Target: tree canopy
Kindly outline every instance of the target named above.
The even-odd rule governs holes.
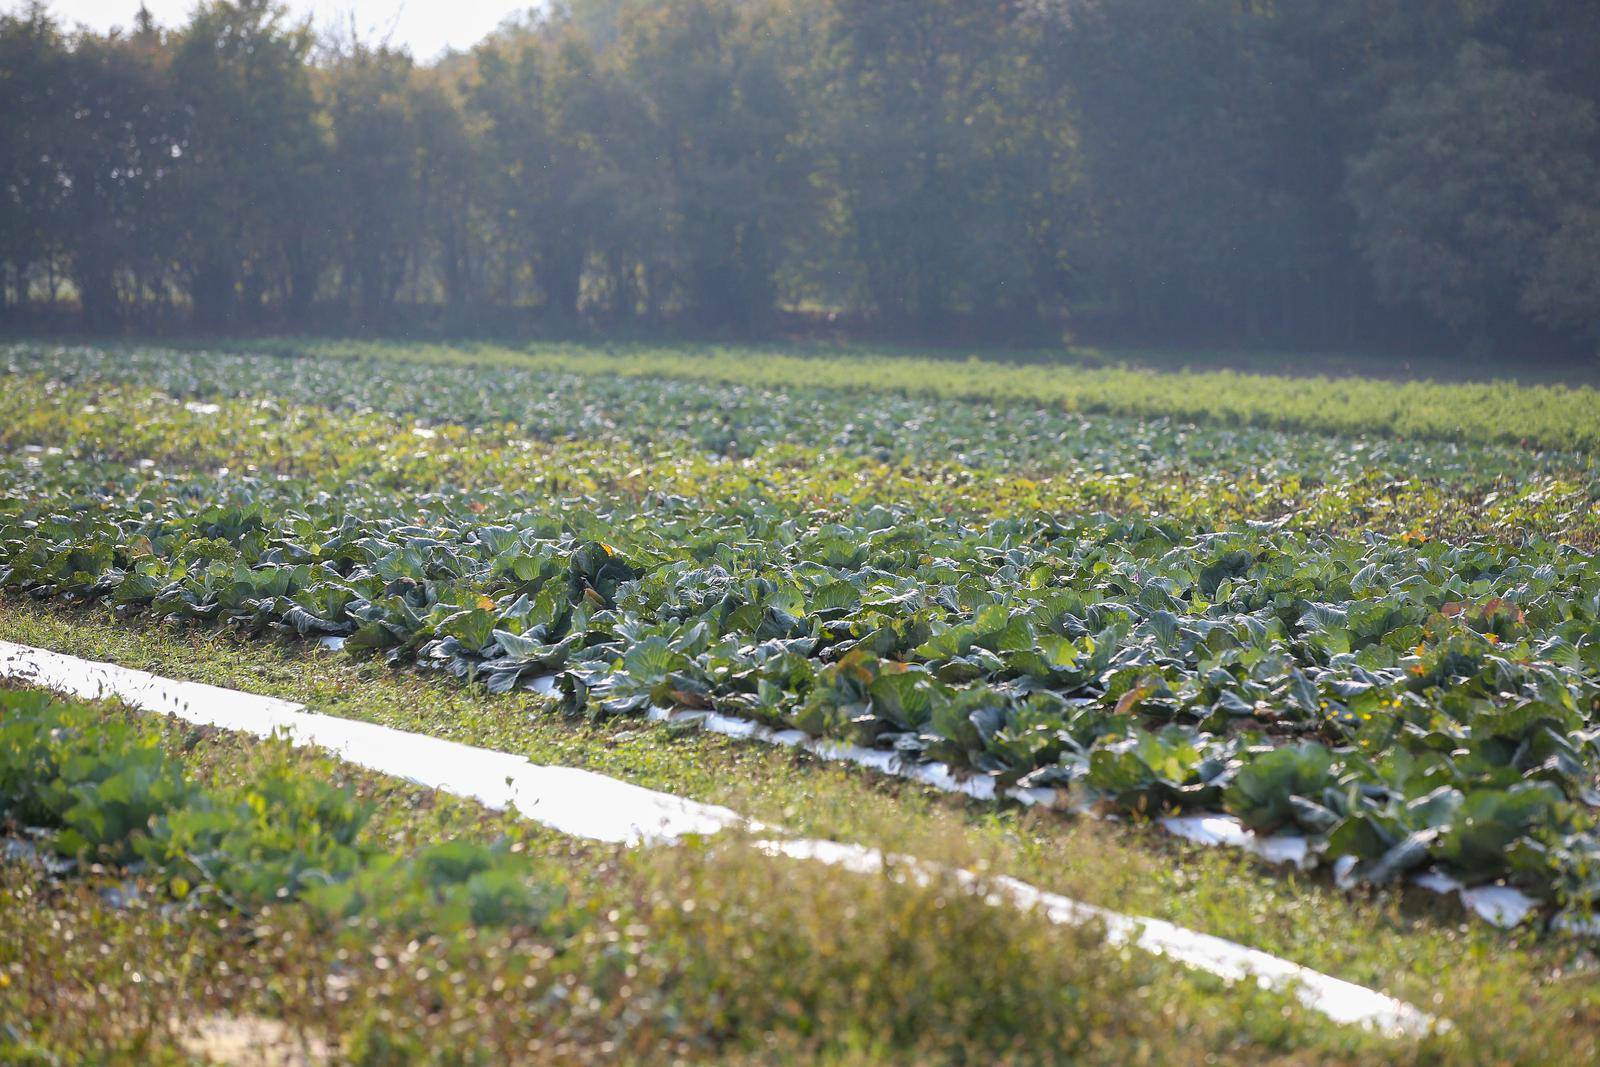
[[[1317,346],[1455,344],[1538,355],[1593,351],[1600,328],[1600,11],[1555,0],[1374,0],[1336,5],[1298,0],[573,0],[509,22],[474,48],[425,65],[377,41],[320,40],[270,0],[209,0],[183,26],[162,30],[141,13],[129,31],[102,35],[64,27],[38,4],[0,18],[0,312],[19,322],[47,307],[73,309],[92,330],[157,323],[213,330],[323,326],[357,329],[635,327],[750,336],[817,321],[902,338],[1085,336],[1126,341]]]

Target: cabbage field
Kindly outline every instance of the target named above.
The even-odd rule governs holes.
[[[533,346],[526,350],[266,341],[204,347],[9,345],[0,355],[0,637],[193,673],[182,646],[281,656],[280,686],[322,670],[382,688],[417,676],[473,711],[402,725],[479,744],[525,746],[508,720],[531,717],[549,744],[626,748],[623,776],[753,805],[773,801],[791,823],[835,789],[865,790],[920,828],[925,804],[1025,853],[1028,873],[1094,894],[1093,862],[1065,857],[1060,834],[1109,835],[1103,888],[1154,862],[1144,906],[1193,921],[1457,1013],[1455,1031],[1403,1052],[1336,1029],[1222,1022],[1239,995],[1162,974],[1118,978],[1178,990],[1195,1015],[1169,1028],[1087,1007],[1082,1031],[1048,1047],[1027,1043],[1029,1011],[1058,1010],[1006,987],[1005,966],[1036,965],[1022,946],[985,981],[1016,997],[977,1045],[1002,1059],[1105,1058],[1197,1052],[1324,1058],[1472,1057],[1472,1001],[1547,1020],[1572,1057],[1591,1052],[1600,1009],[1586,928],[1600,900],[1600,401],[1593,389],[1161,372],[1073,362],[986,364],[888,354]],[[493,914],[530,899],[544,944],[594,932],[571,912],[570,873],[533,881],[504,845],[439,845],[400,861],[355,837],[367,820],[306,785],[285,804],[328,808],[345,835],[322,845],[351,871],[334,886],[291,881],[307,924],[362,914],[361,900],[458,934],[493,881]],[[817,760],[684,733],[705,713],[758,726],[822,752],[878,752],[896,770],[930,767],[968,793],[1002,799],[967,806]],[[270,901],[282,872],[197,866],[169,836],[205,820],[185,810],[113,858],[139,876]],[[762,1051],[731,1015],[685,1022],[682,1056],[838,1053],[814,1029],[849,1009],[817,1005],[793,1016],[742,1009],[797,1044]],[[1178,846],[1149,819],[1220,814],[1249,841],[1303,840],[1303,872]],[[851,1039],[869,1059],[953,1056],[915,1009]],[[1501,932],[1415,885],[1514,888],[1529,906],[1517,929]],[[567,1051],[585,1059],[614,1021],[597,1009]],[[732,982],[704,960],[677,960],[671,982]],[[7,702],[0,731],[22,714],[69,719],[84,712]],[[1495,1037],[1501,1059],[1540,1059],[1508,1026]],[[692,773],[670,754],[698,744],[717,754]],[[0,751],[10,822],[23,819]],[[1340,948],[1340,928],[1384,931]]]

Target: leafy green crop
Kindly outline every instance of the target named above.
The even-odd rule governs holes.
[[[1310,741],[1268,750],[1258,755],[1242,768],[1229,785],[1225,800],[1227,808],[1255,831],[1268,832],[1290,824],[1313,833],[1325,832],[1336,822],[1337,812],[1343,807],[1330,791],[1336,789],[1334,771],[1335,757],[1327,747]]]
[[[166,752],[156,726],[116,720],[90,704],[62,701],[39,691],[0,690],[0,816],[14,828],[48,832],[56,850],[70,856],[142,865],[181,899],[213,898],[247,911],[281,900],[302,899],[331,919],[375,919],[404,928],[445,932],[468,926],[543,925],[562,901],[558,892],[539,880],[530,859],[500,847],[464,842],[436,844],[404,858],[385,854],[359,836],[372,812],[350,792],[293,767],[283,751],[253,783],[233,789],[206,789],[186,778],[181,763]]]
[[[605,378],[656,378],[769,390],[830,388],[879,400],[896,396],[967,401],[980,410],[992,405],[1059,409],[1088,415],[1170,419],[1179,424],[1266,427],[1312,434],[1395,437],[1453,442],[1497,442],[1590,451],[1600,444],[1600,392],[1588,387],[1526,386],[1507,381],[1467,383],[1289,376],[1221,371],[1166,373],[1080,362],[1011,364],[982,359],[935,359],[827,348],[805,353],[764,348],[535,345],[521,349],[484,345],[455,346],[287,339],[249,342],[250,351],[289,358],[304,368],[346,360],[359,361],[363,376],[383,378],[396,366],[411,364],[469,370],[472,381],[495,369],[560,372]],[[139,350],[122,348],[113,355],[120,360]]]
[[[1375,882],[1430,864],[1474,880],[1506,878],[1573,905],[1595,903],[1596,804],[1600,802],[1600,563],[1591,550],[1600,485],[1589,457],[1471,444],[1345,438],[1078,416],[1013,399],[985,406],[954,399],[797,388],[766,394],[746,385],[584,374],[577,364],[474,370],[405,362],[206,357],[134,350],[120,355],[14,349],[13,425],[0,433],[39,449],[0,464],[0,589],[264,634],[345,637],[348,653],[445,672],[503,693],[553,675],[568,715],[627,716],[657,705],[706,709],[935,761],[1009,785],[1062,789],[1128,812],[1223,808],[1260,831],[1298,830]],[[331,858],[281,863],[269,842],[248,838],[277,882],[354,884]],[[214,398],[216,410],[190,411],[180,397]]]
[[[0,692],[0,709],[6,713],[0,724],[0,805],[6,817],[19,825],[57,827],[56,847],[71,854],[86,852],[112,859],[129,859],[134,836],[147,830],[151,823],[190,800],[190,791],[175,769],[150,742],[147,734],[121,722],[101,727],[93,710],[82,706],[60,706],[41,693]]]

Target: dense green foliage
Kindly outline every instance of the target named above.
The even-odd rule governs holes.
[[[473,379],[536,395],[535,383],[496,376],[501,367],[707,382],[749,387],[756,393],[695,391],[707,409],[727,412],[715,424],[756,440],[770,440],[767,420],[787,416],[795,401],[779,390],[801,386],[809,398],[821,387],[849,395],[870,389],[888,409],[870,425],[881,444],[920,439],[935,428],[951,442],[946,454],[968,456],[970,421],[983,420],[1008,452],[1037,465],[1040,454],[1061,455],[1083,439],[1109,442],[1159,432],[1193,435],[1197,423],[1213,436],[1179,450],[1191,456],[1226,455],[1276,457],[1287,447],[1305,454],[1304,469],[1328,473],[1307,451],[1328,447],[1327,462],[1345,466],[1331,451],[1358,444],[1365,464],[1432,474],[1446,455],[1461,455],[1461,448],[1396,451],[1392,439],[1516,445],[1519,451],[1558,450],[1592,452],[1600,441],[1600,392],[1590,386],[1520,386],[1510,381],[1438,382],[1215,371],[1198,364],[1167,375],[1108,363],[1094,355],[1013,365],[978,359],[955,360],[824,349],[802,354],[783,349],[532,345],[522,349],[481,345],[470,348],[288,339],[251,343],[250,352],[338,357],[385,362],[381,378],[405,374],[394,362],[463,363],[475,368]],[[243,368],[231,368],[224,353],[209,352],[200,364],[184,360],[167,387],[176,392],[248,392]],[[817,427],[808,441],[837,443],[833,435],[868,432],[843,409],[812,412],[835,425]],[[1288,444],[1249,434],[1230,444],[1226,432],[1244,427],[1315,431],[1337,437],[1332,443],[1301,435]],[[149,349],[112,349],[99,373],[121,379],[118,364],[172,363],[173,355],[140,356]],[[900,396],[1003,403],[998,413],[965,405],[901,407]],[[51,349],[16,349],[21,369],[48,362],[69,368]],[[1471,450],[1462,464],[1482,473],[1501,470],[1507,458]],[[305,363],[272,369],[255,360],[249,373],[311,375],[331,372]],[[501,411],[514,416],[518,402],[562,406],[536,396],[494,398]],[[1083,415],[1141,416],[1147,423],[1083,418],[1062,422],[1052,408]],[[1136,444],[1146,463],[1159,463],[1171,449],[1144,440]],[[360,388],[347,367],[334,397]],[[993,454],[975,458],[985,467],[998,461]]]
[[[341,1063],[475,1063],[672,1054],[680,1060],[723,1062],[741,1056],[799,1062],[859,1047],[921,1062],[968,1062],[975,1046],[1014,1062],[1049,1062],[1068,1052],[1113,1062],[1183,1043],[1339,1051],[1396,1047],[1298,1010],[1282,995],[1194,980],[1170,964],[1105,948],[1096,929],[1068,929],[990,903],[953,883],[845,877],[820,866],[775,860],[730,837],[641,851],[577,842],[298,748],[192,727],[110,706],[57,702],[40,693],[0,691],[0,800],[71,795],[79,823],[126,813],[118,804],[151,771],[173,787],[147,818],[90,849],[52,825],[49,805],[5,827],[31,823],[35,843],[68,847],[84,863],[42,859],[10,836],[0,882],[0,1059],[18,1063],[189,1062],[227,1052],[206,1042],[213,1030],[244,1029],[257,1051],[324,1048]],[[175,827],[217,829],[203,849],[173,854]],[[860,1011],[859,989],[873,989],[875,1011]]]
[[[1005,783],[1051,788],[1134,812],[1222,807],[1262,830],[1298,828],[1378,882],[1430,863],[1474,880],[1507,876],[1558,902],[1591,907],[1599,893],[1593,811],[1600,760],[1600,570],[1590,549],[1595,479],[1585,457],[1451,444],[1402,444],[1103,420],[1031,407],[793,388],[778,396],[643,377],[593,378],[562,369],[502,368],[166,355],[108,362],[92,351],[53,352],[53,378],[13,378],[9,443],[38,449],[8,463],[0,510],[0,585],[41,597],[110,601],[125,611],[227,624],[246,632],[346,636],[350,652],[447,671],[503,692],[554,673],[568,713],[612,717],[662,705],[711,709],[942,762]],[[804,447],[828,426],[874,428],[886,407],[909,416],[896,436],[842,431],[824,452]],[[967,465],[939,458],[944,425],[966,438]],[[726,403],[737,415],[707,431],[708,411]],[[1034,444],[1008,461],[1007,442]]]
[[[226,631],[0,594],[0,638],[185,679],[306,702],[319,711],[525,755],[535,762],[578,766],[732,809],[813,837],[850,841],[1027,881],[1078,899],[1223,936],[1407,1000],[1456,1023],[1450,1034],[1416,1045],[1386,1042],[1375,1052],[1380,1062],[1588,1062],[1599,1044],[1600,997],[1591,941],[1467,922],[1454,898],[1395,884],[1373,891],[1344,892],[1322,875],[1288,877],[1233,850],[1189,846],[1138,819],[1065,818],[1044,810],[976,803],[766,746],[628,717],[580,721],[539,713],[541,698],[520,690],[497,697],[438,673],[388,669],[379,661],[310,649],[294,638],[259,640]],[[1016,1016],[1037,1049],[1056,1040],[1038,1033],[1039,1020],[1082,997],[1064,968],[1092,975],[1108,961],[1078,939],[1038,937],[1028,916],[996,908],[991,918],[1012,941],[1003,955],[959,945],[964,902],[943,892],[930,920],[912,918],[895,879],[854,879],[804,865],[776,865],[721,835],[685,849],[645,850],[632,856],[539,831],[525,820],[471,813],[475,806],[336,764],[331,777],[378,806],[369,827],[399,853],[448,837],[508,837],[549,860],[574,902],[593,899],[598,925],[578,932],[586,943],[550,961],[546,971],[608,965],[607,939],[636,923],[630,906],[612,923],[618,875],[642,874],[666,903],[694,898],[694,913],[668,906],[656,913],[666,930],[637,939],[641,969],[669,943],[718,955],[736,971],[701,971],[717,984],[739,980],[746,1032],[801,1027],[817,1041],[860,1044],[866,1029],[961,1044],[970,1062],[973,1034],[1012,1025],[984,1007],[985,999],[1040,979],[1061,996]],[[52,984],[78,986],[118,972],[127,958],[169,960],[137,986],[112,980],[113,988],[199,1018],[190,993],[223,996],[230,1012],[258,1011],[248,981],[294,968],[291,946],[240,936],[226,957],[238,983],[184,986],[179,974],[217,975],[220,968],[135,946],[146,913],[109,908],[102,925],[86,924],[75,908],[94,893],[80,874],[31,900],[20,897],[1,864],[0,972],[10,965],[15,1016],[46,1019],[46,1032],[100,1034],[117,1026],[55,1011]],[[364,953],[347,953],[334,968],[359,982],[338,1016],[362,1018],[364,975],[392,990],[391,1033],[461,1025],[464,1043],[480,1046],[560,1009],[512,979],[519,957],[499,931],[485,931],[469,944],[457,937],[381,940],[371,956],[410,949],[432,977],[397,986],[409,966],[374,972]],[[1203,1000],[1176,975],[1135,998],[1168,1019],[1148,1040],[1160,1042],[1171,1026],[1192,1053],[1201,1004],[1214,1005],[1237,1035],[1233,1049],[1299,1049],[1285,1056],[1364,1061],[1349,1043],[1362,1032],[1298,1012],[1262,1033],[1256,1012],[1277,1007],[1246,997],[1239,987],[1210,990]],[[681,1034],[715,1012],[695,988],[653,977],[597,987],[605,1019],[635,1019],[626,1048],[660,1040],[645,1018]],[[203,758],[204,780],[250,782],[268,749],[230,734],[188,751]],[[301,1018],[299,1000],[279,998],[265,1012],[290,1023]],[[937,1005],[917,996],[947,975],[961,975]],[[879,1012],[861,1013],[856,988],[882,990]],[[776,1006],[802,987],[805,1024]],[[1106,1054],[1123,1062],[1131,1054],[1118,1037]],[[930,1051],[898,1058],[935,1063],[945,1058]],[[670,1012],[652,991],[676,989]],[[411,1007],[422,1001],[439,1013],[418,1018]],[[512,988],[496,997],[493,979],[503,976]],[[323,761],[301,750],[316,775]],[[1106,994],[1131,1006],[1120,986]],[[298,909],[273,909],[280,922]]]
[[[31,301],[75,303],[95,330],[129,320],[188,320],[208,329],[319,321],[375,330],[427,325],[457,330],[677,323],[696,332],[773,332],[787,317],[909,336],[1052,337],[1063,326],[1102,337],[1337,346],[1373,343],[1515,349],[1529,361],[1593,349],[1600,298],[1600,223],[1590,202],[1600,158],[1600,25],[1591,7],[1552,0],[1465,0],[1330,8],[1326,3],[1134,0],[567,0],[501,28],[470,51],[425,62],[351,39],[319,42],[270,0],[216,0],[168,31],[142,17],[123,35],[69,33],[36,6],[0,19],[0,291],[9,310]]]
[[[144,345],[73,347],[29,343],[0,347],[0,369],[94,392],[108,385],[153,388],[175,399],[205,403],[265,395],[299,404],[413,415],[423,427],[446,423],[490,429],[509,424],[545,441],[609,439],[634,445],[675,443],[709,454],[746,457],[774,445],[807,446],[886,460],[955,461],[982,468],[1040,472],[1078,467],[1127,473],[1175,465],[1334,479],[1373,470],[1487,484],[1505,476],[1588,472],[1600,439],[1600,392],[1592,388],[1277,377],[1201,371],[1162,375],[1123,367],[1030,365],[723,348],[609,348],[540,344],[524,350],[282,340],[251,342],[245,350],[175,350]],[[861,390],[872,392],[875,418],[862,418]],[[450,366],[471,368],[471,374],[446,373]]]
[[[412,931],[445,933],[471,926],[543,923],[561,899],[538,881],[528,857],[465,840],[436,845],[404,858],[387,854],[359,837],[372,811],[351,793],[291,765],[282,752],[248,786],[227,790],[205,789],[164,748],[155,724],[107,720],[95,706],[57,700],[42,692],[0,690],[0,816],[13,828],[42,833],[56,851],[78,860],[132,863],[180,900],[212,899],[245,911],[300,898],[330,919],[372,918],[403,925]]]

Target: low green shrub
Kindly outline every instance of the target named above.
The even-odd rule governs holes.
[[[167,752],[157,725],[118,721],[95,707],[34,691],[0,690],[0,813],[13,829],[30,831],[49,841],[57,852],[88,861],[129,863],[158,878],[176,898],[214,899],[247,913],[274,902],[303,899],[329,920],[366,920],[436,932],[471,926],[540,926],[562,902],[561,893],[540,880],[534,861],[507,848],[459,841],[430,846],[410,856],[387,855],[360,837],[373,811],[350,790],[306,774],[291,758],[286,742],[252,782],[227,788],[205,788],[186,777],[182,762]]]

